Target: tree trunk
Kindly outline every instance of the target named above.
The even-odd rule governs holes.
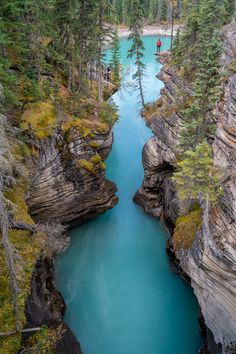
[[[171,40],[170,49],[172,50],[173,45],[173,41],[174,25],[174,5],[172,5],[171,20]]]
[[[102,82],[102,78],[103,72],[102,74],[103,69],[102,71],[102,65],[101,60],[99,57],[98,66],[98,99],[99,103],[102,103],[103,99],[103,93]]]
[[[103,95],[102,78],[102,74],[103,76],[102,69],[102,34],[103,28],[102,9],[102,5],[100,2],[99,7],[99,32],[100,30],[99,38],[100,36],[99,40],[98,63],[98,100],[99,104],[102,103],[103,99]]]
[[[6,257],[6,262],[7,268],[9,272],[10,281],[10,285],[12,293],[13,306],[15,315],[16,325],[16,329],[18,332],[21,331],[20,313],[17,299],[17,295],[20,291],[18,284],[16,270],[15,266],[14,251],[9,239],[9,234],[8,236],[9,228],[9,224],[7,212],[3,200],[2,192],[0,192],[0,213],[1,223],[2,239],[2,243],[5,251]]]
[[[137,57],[138,73],[138,79],[139,89],[140,93],[141,101],[143,108],[145,108],[144,93],[143,95],[142,80],[141,73],[140,60],[139,55],[137,50]]]

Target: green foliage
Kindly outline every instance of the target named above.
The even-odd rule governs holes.
[[[113,124],[117,121],[118,117],[117,108],[114,103],[110,99],[109,103],[105,102],[103,102],[103,103],[99,109],[99,113],[98,111],[99,117],[101,122],[104,123],[108,124],[108,126],[112,127]]]
[[[111,44],[111,52],[112,54],[110,64],[111,67],[113,72],[113,80],[114,84],[119,84],[120,80],[120,57],[121,59],[119,40],[118,33],[116,30],[113,35],[112,41]]]
[[[143,13],[144,15],[143,7],[140,5],[139,0],[132,0],[131,7],[130,26],[129,28],[131,32],[128,38],[132,42],[131,47],[128,52],[128,57],[130,58],[135,57],[136,72],[134,73],[133,77],[136,81],[140,94],[141,100],[143,107],[145,106],[144,97],[143,93],[142,80],[145,74],[145,65],[142,61],[144,54],[144,46],[143,41],[141,37],[143,28]]]
[[[156,19],[157,17],[158,7],[159,3],[158,0],[150,0],[148,15],[148,21],[149,23],[153,23]]]
[[[213,165],[212,151],[209,145],[209,138],[213,136],[215,129],[214,119],[211,112],[221,95],[220,57],[222,52],[222,46],[220,34],[220,28],[222,24],[222,3],[218,0],[200,0],[199,2],[194,0],[186,6],[185,10],[187,14],[185,31],[181,34],[177,33],[172,53],[172,64],[177,67],[182,78],[188,81],[193,93],[187,96],[185,90],[180,89],[179,96],[181,97],[178,106],[178,110],[183,118],[183,125],[180,132],[179,145],[182,154],[181,159],[177,164],[177,172],[174,173],[173,179],[176,183],[180,198],[201,199],[205,200],[209,197],[210,201],[215,202],[217,198],[218,194],[219,175]]]
[[[93,175],[96,174],[97,171],[105,170],[106,166],[101,157],[99,154],[95,154],[97,155],[92,156],[90,160],[84,159],[79,159],[77,162],[77,167],[85,170],[90,173],[89,174]]]
[[[25,130],[32,134],[33,133],[38,139],[42,139],[50,136],[56,125],[56,118],[55,109],[51,101],[49,100],[47,101],[39,102],[35,103],[31,103],[24,112],[21,118],[21,129]]]
[[[161,14],[160,15],[161,21],[166,21],[167,19],[167,1],[163,0],[165,1],[161,1],[161,5],[160,12]]]
[[[30,282],[35,262],[40,253],[46,239],[42,233],[35,235],[32,239],[30,232],[11,229],[9,233],[9,237],[18,255],[16,262],[17,276],[21,290],[21,292],[18,296],[18,302],[20,310],[21,321],[24,326],[26,321],[24,316],[25,302],[30,292]],[[5,262],[5,252],[1,246],[0,253],[0,313],[1,331],[10,331],[15,330],[15,315],[12,304],[12,293],[9,284],[9,274]],[[5,197],[14,205],[13,211],[14,215],[13,216],[14,220],[30,224],[34,223],[28,212],[24,197],[26,186],[24,182],[19,186],[14,186],[13,188],[9,188],[5,193]],[[13,336],[0,338],[1,353],[17,353],[21,345],[21,335],[17,334]]]
[[[235,6],[235,0],[224,0],[224,5],[223,12],[224,10],[223,20],[224,18],[224,23],[227,23],[232,19],[235,9],[236,11]]]
[[[182,54],[181,47],[181,42],[180,33],[179,29],[178,29],[175,37],[172,49],[172,61],[173,65],[180,66],[181,64],[181,58]]]
[[[217,170],[214,166],[212,155],[212,149],[206,141],[198,144],[195,149],[185,151],[182,159],[177,164],[177,172],[174,173],[173,180],[176,183],[180,199],[191,199],[198,200],[199,198],[206,201],[209,197],[209,201],[215,202],[220,192],[219,183],[219,174]]]
[[[173,245],[175,250],[177,250],[181,248],[184,249],[190,249],[195,238],[196,234],[197,231],[201,228],[202,224],[202,210],[199,206],[193,209],[195,210],[190,211],[188,215],[180,216],[176,221],[176,225],[172,239]]]

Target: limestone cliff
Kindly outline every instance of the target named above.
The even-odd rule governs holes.
[[[33,177],[31,187],[27,197],[30,213],[35,220],[42,222],[57,221],[71,226],[82,222],[101,213],[115,205],[118,199],[115,194],[116,190],[115,184],[105,178],[104,165],[103,161],[107,156],[111,149],[113,139],[111,130],[102,133],[97,132],[93,132],[93,144],[91,144],[91,139],[85,137],[74,128],[70,132],[66,134],[60,130],[53,138],[48,139],[41,148],[39,166],[36,173]]]
[[[223,183],[224,194],[219,200],[216,206],[210,208],[209,215],[203,215],[203,228],[196,234],[191,249],[180,248],[175,250],[175,256],[186,274],[191,277],[191,284],[199,302],[206,326],[213,334],[215,342],[221,345],[223,353],[236,353],[236,309],[235,305],[236,293],[236,181],[235,177],[236,169],[236,75],[232,69],[232,64],[235,60],[236,42],[236,24],[233,22],[224,28],[222,35],[224,46],[224,53],[222,59],[222,71],[227,76],[223,83],[224,97],[213,110],[217,128],[213,144],[215,164],[224,170],[227,177]],[[178,140],[178,132],[181,127],[182,117],[176,113],[177,91],[177,83],[181,84],[176,74],[166,63],[158,77],[166,84],[162,90],[160,99],[150,125],[155,135],[148,141],[143,150],[143,161],[145,176],[142,186],[135,195],[134,200],[143,206],[145,211],[157,217],[163,216],[173,232],[177,219],[184,210],[188,209],[191,203],[185,202],[185,204],[178,199],[174,185],[170,178],[177,157],[176,144]],[[216,349],[213,349],[212,353],[216,353]]]

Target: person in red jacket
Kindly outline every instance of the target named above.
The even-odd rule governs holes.
[[[161,50],[162,43],[160,39],[159,38],[156,44],[157,46],[157,52],[160,52]]]

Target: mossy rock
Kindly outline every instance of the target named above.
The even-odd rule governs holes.
[[[197,231],[201,228],[202,224],[202,209],[198,208],[189,213],[188,215],[182,216],[179,217],[176,222],[176,225],[172,239],[173,245],[175,250],[181,249],[190,249],[194,240]]]
[[[101,170],[105,170],[106,166],[101,157],[99,154],[94,155],[91,159],[91,161],[96,169],[99,170],[99,169]]]
[[[93,163],[85,159],[81,159],[77,161],[77,167],[80,168],[81,168],[87,171],[92,174],[96,174],[94,173],[96,172],[94,168]]]
[[[42,101],[34,103],[29,104],[23,114],[22,113],[20,128],[26,131],[31,132],[39,139],[43,139],[51,135],[56,126],[57,121],[55,108],[53,104],[50,100],[45,100],[47,101]]]
[[[99,148],[100,144],[98,142],[94,141],[90,141],[89,144],[92,148],[96,149]]]
[[[36,261],[41,252],[46,240],[45,234],[39,233],[32,237],[31,233],[32,232],[12,229],[9,232],[9,238],[18,256],[15,261],[18,283],[21,290],[17,297],[20,313],[20,317],[22,326],[26,325],[25,313],[25,302],[30,292],[30,284],[33,270]],[[0,314],[1,332],[15,331],[15,317],[12,304],[12,295],[9,283],[9,274],[6,265],[6,258],[4,249],[1,246],[0,251]],[[13,219],[16,221],[22,221],[29,224],[33,224],[34,223],[28,212],[24,197],[26,186],[23,182],[20,186],[15,186],[5,192],[5,197],[14,205],[13,210]],[[9,353],[16,353],[19,351],[21,344],[21,335],[19,334],[0,338],[0,353],[4,354]]]

